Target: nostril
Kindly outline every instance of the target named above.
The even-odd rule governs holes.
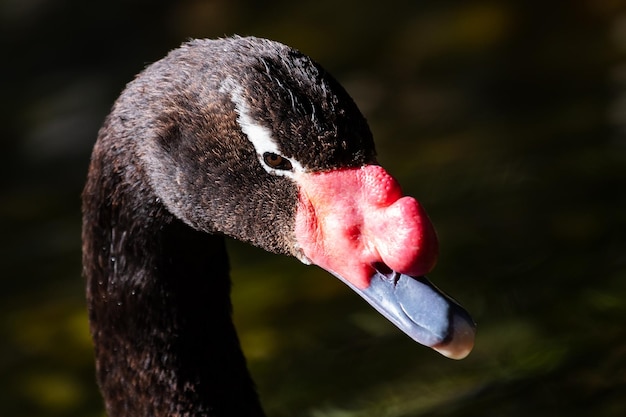
[[[394,271],[388,266],[385,263],[381,262],[375,262],[372,266],[379,272],[384,275],[389,275],[393,273]]]
[[[381,274],[386,280],[391,281],[397,281],[398,277],[398,273],[382,262],[377,262],[372,265],[372,266],[375,270]]]

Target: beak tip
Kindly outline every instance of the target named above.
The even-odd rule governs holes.
[[[451,324],[452,329],[451,338],[439,344],[431,347],[435,350],[448,358],[459,360],[467,357],[474,347],[475,333],[476,325],[469,319],[461,315],[455,314]]]

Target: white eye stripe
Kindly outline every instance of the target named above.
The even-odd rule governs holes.
[[[259,160],[264,169],[269,173],[276,175],[282,175],[292,177],[297,172],[305,172],[302,166],[297,160],[289,159],[293,168],[293,171],[270,168],[264,161],[264,154],[269,153],[280,155],[282,154],[269,129],[259,123],[255,122],[250,115],[249,107],[242,94],[241,86],[236,85],[232,80],[227,80],[222,85],[220,91],[224,92],[228,91],[235,106],[235,109],[238,115],[237,121],[246,137],[251,142],[255,149]]]

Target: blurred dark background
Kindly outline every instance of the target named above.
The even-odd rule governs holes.
[[[465,361],[451,361],[412,342],[324,271],[232,242],[235,318],[267,412],[274,416],[350,417],[357,416],[626,416],[626,11],[622,0],[522,1],[263,1],[224,0],[142,1],[3,0],[0,4],[1,56],[0,257],[0,416],[102,417],[102,404],[95,384],[80,265],[80,194],[96,132],[116,96],[137,72],[189,38],[237,34],[267,37],[296,47],[320,62],[344,84],[369,120],[376,139],[381,163],[426,207],[439,232],[442,256],[430,278],[466,306],[479,324],[475,350]]]

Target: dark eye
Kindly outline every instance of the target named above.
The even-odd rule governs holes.
[[[279,155],[274,153],[266,152],[263,156],[264,162],[270,167],[274,169],[285,170],[291,170],[292,166],[291,162],[287,159]]]

